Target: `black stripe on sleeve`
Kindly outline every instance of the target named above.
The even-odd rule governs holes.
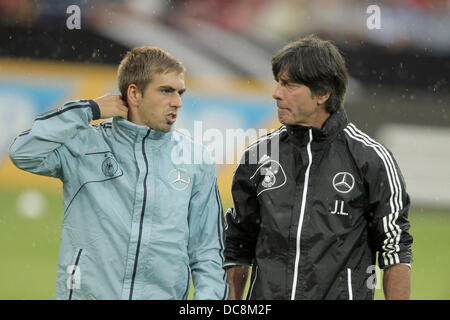
[[[100,109],[97,103],[93,100],[88,100],[90,106],[92,110],[93,116],[93,120],[97,120],[100,119],[101,114]]]
[[[27,130],[18,135],[20,137],[26,135],[30,133],[31,129],[30,129],[28,130]]]
[[[40,118],[36,118],[35,121],[41,120],[45,120],[61,114],[65,112],[73,109],[82,108],[87,108],[91,106],[89,105],[85,106],[75,106],[69,107],[67,108],[56,112]]]

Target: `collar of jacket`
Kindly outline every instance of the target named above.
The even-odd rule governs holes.
[[[307,132],[312,129],[313,136],[313,140],[317,141],[328,140],[333,138],[339,132],[348,124],[348,119],[345,111],[343,107],[341,107],[328,118],[324,124],[323,128],[312,127],[296,126],[288,125],[286,126],[289,137],[293,138],[294,140],[298,140],[303,143],[307,143]]]
[[[168,132],[158,131],[151,128],[147,126],[138,125],[120,117],[114,117],[112,121],[112,129],[114,133],[126,139],[135,141],[137,138],[146,136],[149,130],[151,130],[147,138],[153,140],[157,140],[162,142],[165,140],[170,140],[172,134],[172,130]]]

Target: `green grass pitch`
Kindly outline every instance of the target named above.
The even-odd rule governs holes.
[[[17,206],[20,190],[0,188],[0,299],[55,299],[56,274],[62,215],[62,194],[51,192],[42,193],[45,200],[45,206],[44,213],[38,218],[27,218],[20,214]],[[411,231],[414,237],[413,251],[415,260],[412,267],[412,299],[450,299],[450,254],[449,250],[450,242],[450,212],[443,212],[414,209],[410,211]],[[376,299],[383,299],[382,289],[377,289],[376,294]],[[191,291],[189,298],[193,296]]]

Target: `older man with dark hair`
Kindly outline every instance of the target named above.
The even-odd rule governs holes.
[[[248,299],[373,299],[375,286],[372,281],[378,252],[378,265],[384,269],[384,290],[386,299],[408,299],[410,295],[410,270],[412,237],[409,233],[408,211],[410,202],[400,170],[390,151],[348,121],[343,102],[347,84],[347,72],[343,57],[332,43],[310,36],[284,46],[271,60],[276,84],[273,94],[278,110],[278,118],[283,126],[252,144],[246,151],[233,176],[232,191],[235,208],[228,210],[225,257],[230,289],[230,299],[241,299],[251,264],[253,268]],[[256,164],[248,159],[260,159]]]

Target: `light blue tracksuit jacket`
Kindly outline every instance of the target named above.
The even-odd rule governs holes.
[[[196,164],[207,155],[205,148],[175,130],[165,133],[132,123],[119,117],[97,125],[90,125],[91,121],[100,117],[98,105],[93,100],[81,100],[67,103],[62,107],[51,110],[36,118],[31,129],[20,134],[9,147],[10,158],[17,167],[33,173],[59,178],[63,183],[64,214],[58,266],[56,299],[187,299],[192,276],[195,290],[194,299],[226,299],[228,295],[226,273],[222,267],[224,246],[222,208],[216,182],[215,166],[211,163]]]

